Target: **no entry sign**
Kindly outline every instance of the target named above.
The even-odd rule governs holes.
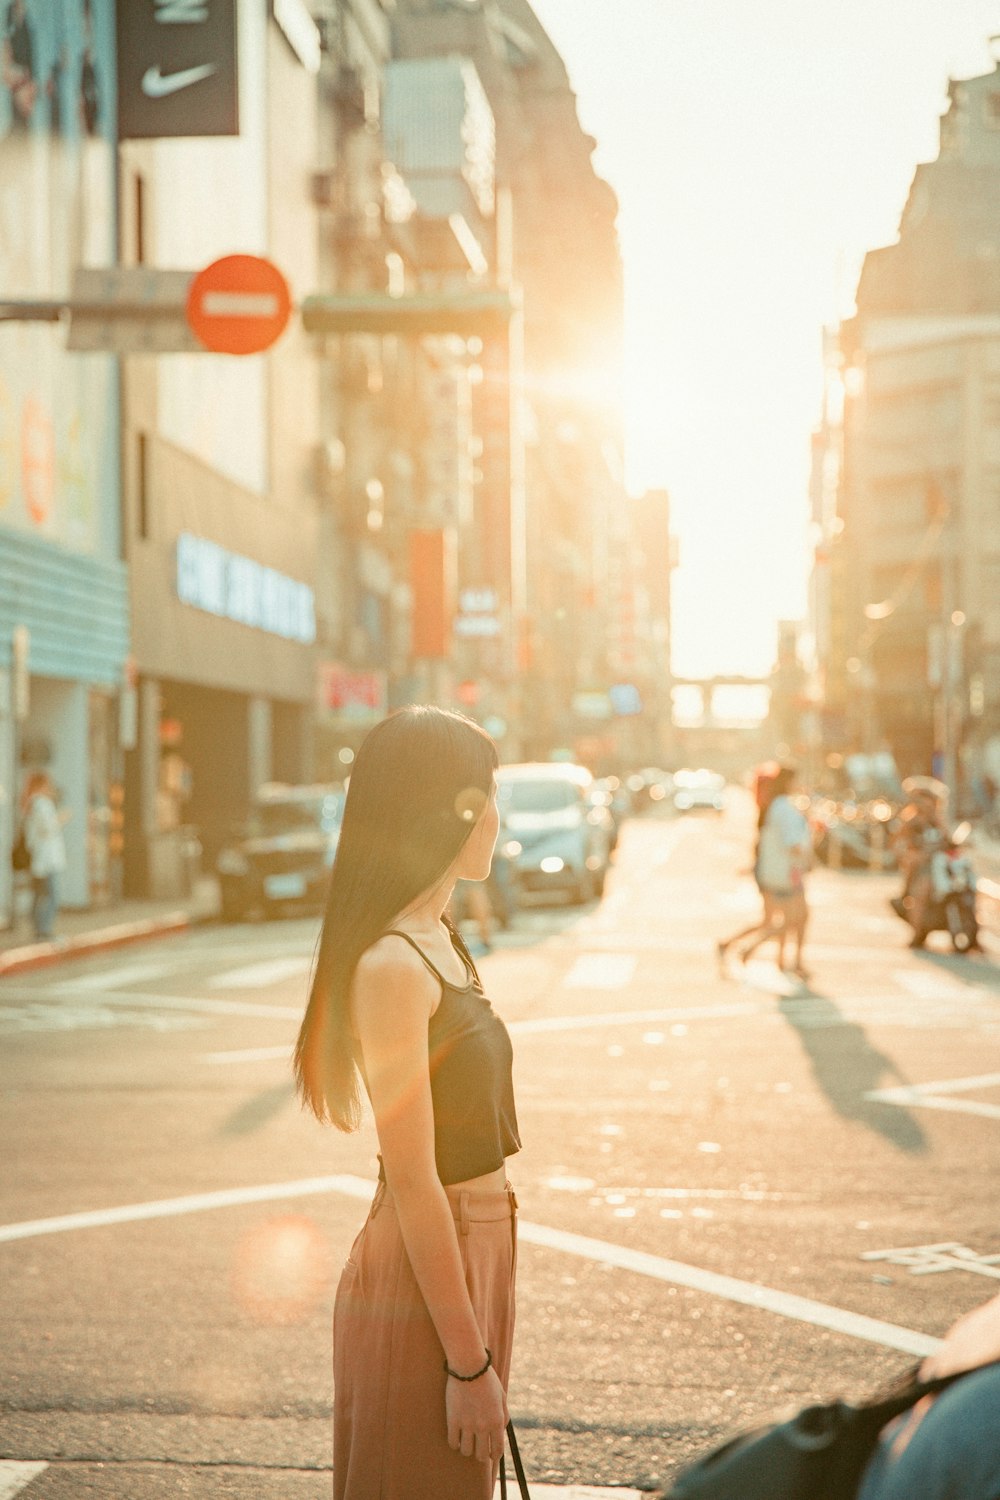
[[[283,275],[273,263],[260,257],[238,254],[224,257],[212,263],[193,278],[188,291],[186,306],[187,321],[194,334],[206,348],[214,352],[245,355],[263,352],[278,339],[288,323],[291,309],[290,291]]]

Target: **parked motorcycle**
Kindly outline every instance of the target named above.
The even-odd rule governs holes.
[[[961,851],[969,832],[969,824],[962,824],[949,839],[929,855],[928,869],[931,885],[930,897],[923,916],[922,934],[938,931],[948,931],[955,953],[982,952],[979,940],[979,927],[976,910],[976,879],[971,859]],[[889,902],[896,914],[913,926],[913,897],[899,896]]]

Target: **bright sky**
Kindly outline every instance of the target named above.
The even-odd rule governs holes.
[[[682,564],[674,579],[674,670],[683,675],[768,672],[774,660],[776,619],[802,617],[806,601],[809,435],[819,415],[822,325],[849,311],[864,250],[894,240],[914,166],[935,156],[948,76],[972,76],[993,66],[987,37],[1000,31],[999,0],[534,0],[533,7],[566,61],[584,127],[600,141],[594,163],[618,191],[627,301],[627,460],[630,489],[664,485],[671,491]]]

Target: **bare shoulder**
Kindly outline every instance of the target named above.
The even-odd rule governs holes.
[[[356,966],[352,987],[351,1004],[356,1023],[362,1025],[375,1019],[398,1024],[411,1017],[426,1022],[436,1007],[439,996],[439,987],[418,955],[402,939],[386,936],[377,941],[363,953]]]

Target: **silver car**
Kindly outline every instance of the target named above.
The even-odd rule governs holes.
[[[518,883],[526,891],[565,891],[573,901],[583,902],[602,895],[612,849],[614,825],[608,808],[592,798],[593,777],[585,767],[576,764],[539,762],[504,765],[497,775],[504,851],[515,860]]]

